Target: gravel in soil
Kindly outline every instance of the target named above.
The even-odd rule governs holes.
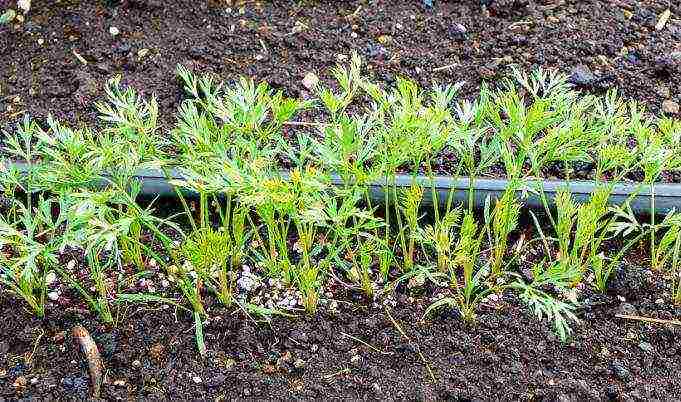
[[[409,76],[426,87],[432,83],[466,81],[463,95],[475,95],[482,81],[495,81],[507,75],[513,65],[527,71],[539,67],[556,68],[570,76],[573,83],[584,91],[601,92],[613,87],[626,97],[640,101],[654,112],[678,113],[681,83],[676,77],[681,71],[681,10],[678,3],[665,0],[638,1],[632,0],[556,0],[434,1],[432,8],[417,0],[383,1],[281,1],[273,2],[148,0],[100,1],[84,2],[48,0],[36,3],[23,22],[0,26],[0,119],[6,127],[27,112],[38,118],[51,114],[71,122],[94,122],[96,114],[92,101],[101,98],[104,81],[117,74],[143,94],[156,94],[165,123],[170,123],[183,95],[173,72],[178,62],[196,71],[216,73],[228,80],[244,75],[267,81],[290,96],[309,96],[303,80],[310,71],[329,81],[329,68],[356,51],[367,60],[371,75],[378,81],[391,85],[397,75]],[[667,8],[672,15],[659,30],[656,26]]]
[[[297,399],[500,400],[674,400],[681,397],[681,378],[677,370],[681,361],[680,326],[619,319],[616,314],[638,315],[666,320],[678,318],[681,312],[659,297],[666,287],[659,277],[645,270],[628,267],[615,273],[609,295],[581,292],[580,323],[574,327],[574,336],[565,344],[556,339],[548,323],[537,320],[513,295],[489,296],[480,309],[476,326],[467,326],[453,313],[444,311],[424,321],[424,310],[433,299],[412,296],[400,291],[376,304],[357,302],[341,291],[325,301],[317,315],[307,318],[274,317],[270,321],[257,323],[239,312],[210,308],[204,332],[208,353],[202,360],[196,350],[192,318],[172,308],[135,305],[120,310],[115,328],[101,325],[84,308],[51,308],[43,321],[32,318],[5,292],[0,294],[0,314],[8,325],[0,325],[0,399],[32,398],[64,400],[85,399],[89,393],[89,378],[86,363],[70,334],[74,325],[81,324],[90,330],[103,356],[106,372],[102,393],[103,399],[191,399],[244,398]]]

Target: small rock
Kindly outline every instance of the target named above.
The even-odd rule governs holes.
[[[380,44],[384,45],[388,44],[392,42],[392,37],[388,35],[380,35],[377,39]]]
[[[114,37],[120,34],[120,32],[118,28],[114,26],[111,26],[109,29],[109,33]]]
[[[37,377],[32,377],[29,384],[34,385],[38,384],[39,380]]]
[[[350,359],[351,364],[356,367],[360,365],[362,360],[360,356],[358,355],[353,355]]]
[[[45,281],[46,285],[52,285],[57,279],[56,273],[54,271],[50,271],[45,277]]]
[[[44,44],[44,40],[43,38],[39,38],[37,41],[38,45],[42,46]]]
[[[132,363],[132,367],[135,368],[140,368],[142,365],[140,361],[138,360],[134,360]]]
[[[382,392],[382,390],[379,384],[377,383],[373,383],[372,388],[375,394],[381,394]]]
[[[678,103],[670,99],[668,99],[662,102],[662,111],[668,114],[679,114],[680,107]]]
[[[195,384],[200,384],[202,383],[202,379],[198,376],[194,376],[193,375],[192,380]]]
[[[223,385],[227,379],[227,377],[223,374],[218,373],[218,374],[213,377],[214,378],[208,379],[206,383],[208,386],[213,388],[218,387]]]
[[[49,300],[54,301],[55,301],[59,300],[60,296],[60,292],[58,291],[52,291],[47,294]]]
[[[386,48],[381,45],[377,44],[373,44],[371,43],[367,45],[367,56],[371,58],[378,58],[387,56],[388,52]]]
[[[22,389],[26,387],[28,383],[25,377],[24,376],[21,376],[17,377],[13,384],[13,387],[16,389]]]
[[[631,374],[629,370],[621,364],[619,362],[615,362],[610,365],[610,371],[619,379],[623,381],[627,381],[631,376]]]
[[[300,370],[304,368],[305,366],[305,361],[299,358],[297,358],[294,362],[293,364],[296,369]]]
[[[17,7],[22,10],[23,13],[25,14],[29,12],[31,7],[31,0],[18,0],[17,3]]]
[[[115,380],[113,383],[114,386],[120,387],[124,387],[126,384],[125,380]]]
[[[425,275],[415,275],[408,281],[407,288],[412,289],[417,288],[421,288],[425,283]]]
[[[632,304],[628,303],[621,303],[617,308],[617,312],[618,314],[629,315],[637,315],[637,310]]]
[[[449,36],[453,39],[460,41],[464,40],[466,38],[467,30],[465,26],[459,23],[454,23],[449,27],[448,32]]]
[[[640,349],[645,352],[649,352],[653,350],[653,346],[650,343],[646,342],[642,342],[638,345]]]
[[[308,89],[311,90],[315,88],[318,84],[319,83],[319,79],[314,73],[310,72],[308,72],[304,77],[302,81],[303,86]]]
[[[67,267],[67,270],[72,270],[74,269],[76,265],[76,261],[72,259],[67,263],[66,269]]]

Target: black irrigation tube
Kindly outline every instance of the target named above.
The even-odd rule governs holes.
[[[614,187],[609,201],[611,205],[621,205],[629,198],[632,210],[637,213],[647,214],[651,212],[651,186],[639,183],[617,183]],[[528,187],[542,186],[548,202],[552,207],[557,191],[567,188],[578,202],[586,202],[597,187],[597,183],[590,181],[535,180],[530,182]],[[177,193],[161,170],[141,169],[135,174],[141,184],[141,193],[146,196],[175,197]],[[449,192],[454,190],[453,199],[456,203],[467,204],[470,179],[465,177],[456,178],[444,176],[437,176],[433,179],[440,204],[446,202]],[[674,208],[681,208],[681,184],[656,183],[654,187],[655,195],[655,210],[657,214],[665,214]],[[484,207],[486,197],[499,198],[510,184],[507,179],[476,178],[473,183],[474,196],[473,201],[476,208]],[[369,184],[369,194],[372,199],[379,203],[385,200],[385,182],[380,181]],[[425,176],[416,176],[415,181],[425,188],[423,204],[432,204],[431,179]],[[531,208],[542,208],[543,204],[537,193],[525,191],[522,198],[525,205]],[[395,183],[398,189],[410,186],[414,180],[411,175],[398,175]],[[170,170],[171,179],[181,179],[182,177],[177,170]],[[27,171],[27,165],[23,163],[13,164],[21,171]],[[336,185],[342,184],[340,177],[332,176],[332,183]]]

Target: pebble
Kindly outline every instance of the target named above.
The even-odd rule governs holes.
[[[316,74],[312,73],[313,72],[308,72],[304,77],[302,81],[303,86],[308,89],[311,90],[316,87],[319,82],[319,79]]]
[[[139,360],[135,360],[132,362],[132,366],[135,368],[140,368],[141,366],[141,362]]]
[[[296,369],[303,369],[305,366],[305,361],[299,358],[297,358],[294,362],[293,364]]]
[[[619,379],[623,381],[625,381],[629,379],[631,375],[629,370],[618,362],[614,362],[610,365],[610,369],[613,374]]]
[[[13,387],[18,389],[25,388],[27,385],[27,381],[25,377],[21,376],[17,377],[13,384]]]
[[[60,292],[56,291],[52,291],[47,294],[49,300],[54,301],[55,301],[59,300],[60,296]]]
[[[114,37],[120,34],[120,32],[118,28],[114,26],[113,26],[109,28],[109,33]]]
[[[201,384],[202,383],[202,379],[198,376],[193,376],[192,379],[193,382],[197,384]]]
[[[114,386],[121,387],[125,386],[126,384],[125,380],[115,380],[113,383]]]
[[[640,349],[645,352],[649,352],[653,350],[653,346],[650,343],[646,342],[642,342],[638,345]]]
[[[17,7],[22,10],[24,14],[28,12],[30,10],[31,6],[31,0],[18,0],[17,3]]]
[[[665,113],[670,114],[679,114],[680,107],[678,103],[670,99],[668,99],[662,102],[662,109]]]
[[[392,38],[390,35],[381,35],[377,37],[378,42],[381,44],[385,45],[391,43],[393,39]]]
[[[617,313],[625,315],[637,315],[637,310],[632,304],[628,303],[621,303],[617,308]]]
[[[50,285],[54,283],[57,279],[56,273],[54,271],[50,271],[45,277],[45,283],[48,285]]]

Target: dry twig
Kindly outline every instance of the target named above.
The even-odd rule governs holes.
[[[92,393],[94,398],[99,398],[101,393],[101,386],[103,378],[104,366],[96,344],[93,340],[89,333],[83,326],[78,325],[73,328],[73,336],[80,346],[82,351],[85,356],[88,363],[89,370],[92,386]]]

